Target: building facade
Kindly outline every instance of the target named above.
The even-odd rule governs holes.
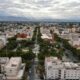
[[[56,57],[49,57],[45,59],[45,67],[46,79],[49,80],[79,80],[80,78],[80,67],[78,63],[68,62],[63,62]]]
[[[1,64],[0,62],[1,66],[1,73],[3,76],[3,78],[7,78],[4,80],[21,80],[23,76],[25,69],[25,63],[22,63],[22,58],[20,57],[11,57],[10,59],[6,58],[0,58],[1,62],[0,60]],[[4,66],[3,64],[4,62]],[[5,60],[6,60],[6,61],[5,62]],[[2,78],[2,80],[3,80],[3,79]]]

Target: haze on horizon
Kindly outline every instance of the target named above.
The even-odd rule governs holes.
[[[46,18],[59,19],[80,19],[80,0],[0,0],[0,16],[4,16],[2,17],[8,16],[23,17],[28,17],[38,19]]]

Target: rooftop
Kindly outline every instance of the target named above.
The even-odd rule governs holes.
[[[4,64],[9,61],[9,58],[7,57],[0,57],[0,64]]]
[[[45,60],[46,64],[50,66],[57,65],[58,67],[62,66],[64,68],[70,68],[68,69],[73,68],[71,69],[75,68],[78,69],[76,68],[80,68],[80,65],[79,67],[78,63],[68,62],[63,62],[56,57],[49,57],[45,58]],[[56,66],[56,68],[57,68],[57,67]]]
[[[7,65],[7,67],[17,67],[21,60],[21,57],[12,57]]]
[[[64,62],[65,69],[66,68],[78,68],[80,66],[78,64],[71,62]]]

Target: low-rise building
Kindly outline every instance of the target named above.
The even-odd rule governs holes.
[[[20,30],[23,30],[18,33],[17,34],[17,40],[31,40],[33,35],[33,29],[32,28],[26,29],[28,28],[24,28]]]
[[[12,30],[14,31],[6,31],[5,33],[7,38],[11,38],[15,36],[16,35],[16,31]]]
[[[53,39],[49,29],[45,28],[40,28],[41,30],[41,34],[42,34],[41,38],[44,40],[49,41],[52,43],[52,41]]]
[[[47,40],[52,40],[52,36],[51,35],[43,34],[42,34],[41,38]]]

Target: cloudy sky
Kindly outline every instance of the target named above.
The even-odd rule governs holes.
[[[0,0],[0,16],[13,16],[26,17],[41,18],[49,18],[47,17],[51,18],[49,17],[57,19],[72,18],[76,18],[77,16],[77,19],[80,15],[80,0]]]

